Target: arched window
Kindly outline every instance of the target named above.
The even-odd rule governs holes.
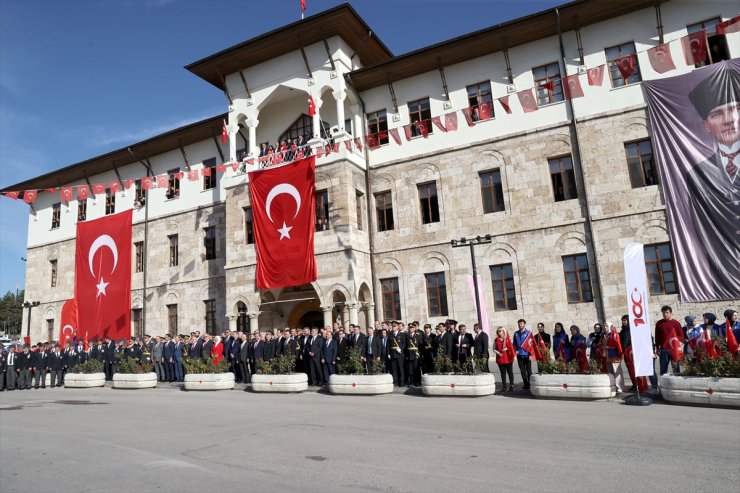
[[[296,119],[293,123],[280,137],[279,141],[281,142],[290,139],[300,139],[305,133],[307,140],[313,137],[313,118],[303,113],[299,118]],[[322,127],[320,131],[321,138],[327,138],[327,133],[330,127],[328,123],[322,120]]]
[[[248,321],[247,308],[246,304],[241,301],[237,302],[237,331],[248,332]]]

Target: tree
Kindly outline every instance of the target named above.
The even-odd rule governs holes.
[[[22,323],[24,291],[21,290],[17,292],[8,291],[0,300],[0,328],[4,331],[6,335],[17,335],[21,333],[21,327]]]

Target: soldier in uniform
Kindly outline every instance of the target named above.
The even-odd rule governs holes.
[[[421,386],[421,349],[424,343],[424,337],[418,332],[416,323],[409,324],[409,333],[407,337],[407,356],[409,363],[409,380],[411,385],[415,387]]]
[[[32,354],[32,364],[34,383],[34,388],[38,389],[41,383],[41,388],[45,388],[45,380],[48,357],[48,354],[46,350],[46,344],[44,343],[39,345],[38,351]]]
[[[394,321],[391,325],[393,330],[389,336],[389,353],[392,377],[393,375],[394,386],[399,386],[404,385],[404,366],[406,343],[406,338],[404,333],[400,332],[398,322]]]
[[[78,362],[78,357],[77,353],[71,343],[67,341],[65,350],[63,353],[63,357],[64,365],[61,380],[61,384],[64,385],[64,380],[66,373],[76,366]]]
[[[64,363],[64,356],[60,349],[61,349],[59,344],[55,344],[54,349],[48,356],[47,365],[47,371],[50,372],[50,387],[60,387],[62,386]]]
[[[141,363],[152,363],[152,355],[154,344],[154,342],[149,334],[144,334],[144,343],[142,347],[142,352],[140,360]]]
[[[16,368],[17,378],[17,388],[22,390],[31,388],[31,374],[32,356],[30,352],[29,344],[25,344],[21,353],[17,354]]]
[[[422,364],[422,369],[423,373],[431,373],[434,368],[434,360],[436,356],[436,350],[437,346],[436,339],[436,335],[432,331],[431,323],[424,324],[423,345],[421,346]]]

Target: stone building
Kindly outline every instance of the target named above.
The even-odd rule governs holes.
[[[684,60],[679,38],[702,29],[724,58],[740,57],[740,33],[716,34],[716,24],[737,14],[729,3],[640,0],[613,2],[582,0],[394,57],[348,3],[260,36],[185,67],[224,92],[228,112],[7,188],[21,190],[126,180],[169,173],[169,187],[145,192],[135,187],[110,196],[60,202],[59,193],[40,193],[29,214],[26,299],[42,302],[32,313],[31,338],[56,339],[62,302],[74,295],[75,223],[134,207],[132,270],[132,333],[151,333],[264,329],[335,322],[371,325],[380,318],[438,322],[450,317],[471,323],[477,318],[471,286],[470,250],[452,247],[451,240],[489,235],[491,241],[474,249],[490,326],[515,326],[516,320],[574,323],[587,327],[601,318],[611,321],[625,313],[623,250],[630,241],[646,244],[653,318],[662,304],[671,304],[678,315],[722,310],[735,301],[700,305],[682,303],[666,225],[664,200],[651,149],[649,125],[640,81],[694,71]],[[315,150],[331,139],[340,146],[331,153],[316,158],[317,222],[315,246],[319,276],[311,285],[264,291],[256,290],[248,175],[252,163],[193,181],[173,175],[257,156],[260,144],[297,136],[306,131]],[[668,42],[677,69],[661,75],[651,68],[645,49]],[[564,99],[562,77],[580,75],[585,98]],[[534,87],[538,110],[524,114],[514,93]],[[613,60],[635,53],[636,73],[624,79]],[[444,132],[430,120],[454,112],[458,117],[457,131]],[[603,85],[587,85],[586,70],[605,64]],[[419,120],[430,134],[404,138],[404,126]],[[486,106],[493,111],[469,127],[461,111],[477,112]],[[379,147],[357,146],[355,138],[377,135]],[[220,144],[223,119],[228,120],[229,145]],[[306,115],[309,96],[319,110],[313,118]],[[497,99],[509,96],[510,114]],[[394,128],[403,145],[393,141]]]

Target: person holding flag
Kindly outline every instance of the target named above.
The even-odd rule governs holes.
[[[609,331],[605,339],[604,346],[608,374],[614,377],[617,392],[620,393],[624,391],[624,379],[621,364],[623,352],[620,335],[618,332],[615,324],[609,323]]]
[[[493,350],[496,357],[496,362],[499,368],[501,374],[502,388],[502,392],[507,391],[511,392],[514,391],[513,384],[513,360],[515,351],[507,330],[502,327],[498,327],[496,331],[496,337],[493,344]],[[507,389],[507,374],[508,376],[509,384]]]
[[[517,361],[523,381],[523,389],[527,391],[530,387],[530,378],[532,373],[531,364],[531,359],[537,360],[536,352],[539,352],[531,331],[526,326],[526,321],[523,319],[518,319],[518,329],[514,336],[513,341],[515,353],[517,357]]]
[[[738,357],[738,341],[740,338],[740,321],[738,321],[738,315],[736,311],[728,308],[724,313],[725,321],[725,334],[727,342],[728,350],[733,356]]]
[[[567,362],[570,358],[570,342],[567,333],[565,333],[563,323],[557,322],[554,327],[554,333],[552,337],[552,346],[555,359],[561,359]]]
[[[587,354],[587,344],[586,337],[581,334],[578,326],[574,324],[570,326],[571,338],[570,342],[571,350],[571,358],[569,362],[576,360],[579,370],[583,373],[589,373],[589,364]]]

